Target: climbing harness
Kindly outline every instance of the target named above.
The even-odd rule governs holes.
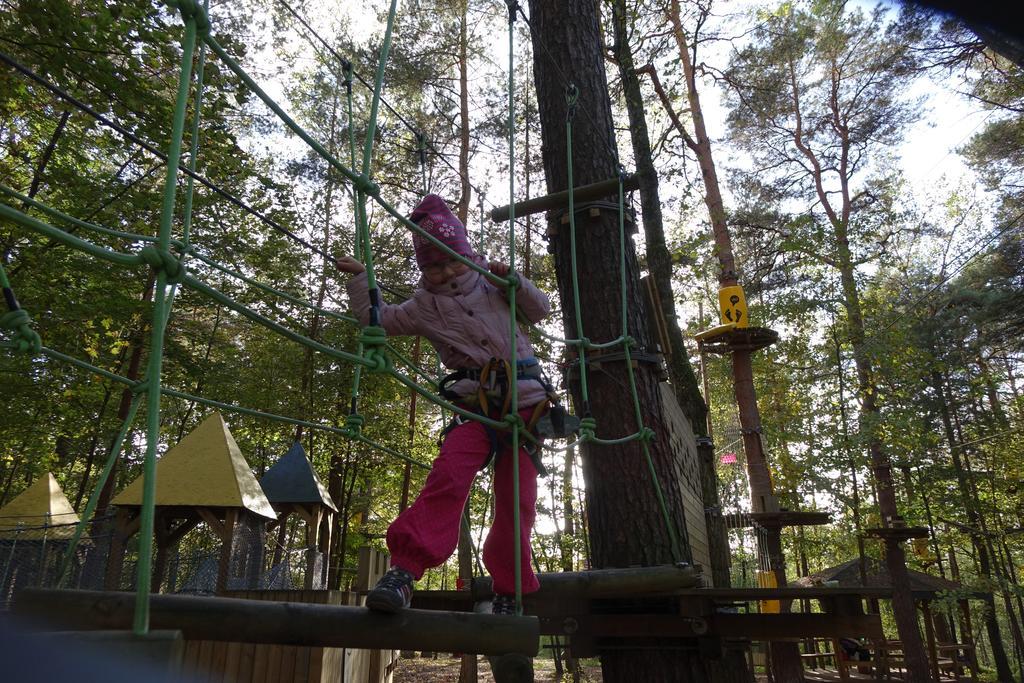
[[[512,409],[510,383],[511,365],[507,360],[492,358],[483,366],[461,368],[447,375],[439,381],[439,394],[449,400],[459,402],[480,415],[495,418],[511,414]],[[545,398],[535,405],[523,428],[532,438],[522,447],[529,453],[538,472],[542,475],[548,474],[540,457],[540,445],[543,438],[565,438],[576,430],[566,431],[566,425],[574,425],[572,416],[567,416],[556,391],[537,359],[533,357],[516,361],[515,381],[535,381],[545,389]],[[484,424],[484,428],[490,440],[491,448],[480,469],[485,468],[509,446],[509,438],[512,426],[495,427]],[[461,396],[449,387],[463,379],[477,382],[477,391],[467,396]],[[471,420],[456,414],[442,431],[440,442],[455,428]]]

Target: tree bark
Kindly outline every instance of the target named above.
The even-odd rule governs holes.
[[[561,3],[530,0],[534,69],[540,115],[544,166],[549,193],[567,189],[566,86],[561,72],[570,73],[579,94],[573,142],[574,185],[586,184],[615,177],[614,133],[595,4],[592,0],[571,0]],[[674,560],[669,533],[658,506],[654,483],[645,473],[641,444],[633,442],[613,447],[587,443],[582,449],[583,474],[587,485],[592,564],[597,568],[665,564]],[[583,324],[583,334],[597,343],[614,339],[621,334],[622,318],[618,298],[608,294],[618,290],[621,272],[618,222],[616,213],[606,212],[596,219],[579,221],[586,238],[577,241],[577,271],[588,280],[580,292],[581,309],[588,312]],[[695,652],[668,649],[646,650],[623,649],[601,652],[604,681],[708,681],[700,657]],[[642,363],[635,373],[643,423],[656,431],[649,450],[663,490],[674,529],[685,529],[682,511],[683,493],[676,474],[678,464],[666,438],[656,369]],[[576,407],[595,417],[600,435],[612,437],[633,433],[639,428],[629,411],[623,411],[620,396],[629,381],[624,363],[606,363],[601,372],[589,375],[591,404],[584,403],[578,382],[569,383]],[[631,239],[625,241],[627,329],[640,348],[650,348],[643,312],[636,257]],[[566,329],[576,336],[569,230],[552,220],[559,233],[552,238],[560,293],[566,314]]]

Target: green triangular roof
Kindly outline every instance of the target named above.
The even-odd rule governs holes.
[[[34,539],[51,538],[70,538],[74,532],[74,526],[80,519],[51,472],[47,472],[0,510],[0,538]]]
[[[221,415],[214,412],[158,460],[156,471],[156,506],[224,507],[243,508],[268,518],[276,518],[276,514],[263,492]],[[128,506],[141,506],[143,476],[140,475],[111,501],[113,505]]]
[[[286,504],[291,503],[323,505],[337,513],[336,506],[309,461],[303,448],[299,442],[295,442],[288,452],[270,468],[259,482],[265,494],[272,504]]]

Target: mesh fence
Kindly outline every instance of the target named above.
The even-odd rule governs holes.
[[[136,538],[131,539],[118,571],[112,567],[111,551],[113,536],[110,520],[100,519],[89,525],[70,558],[68,552],[75,529],[75,524],[22,525],[4,531],[0,541],[0,608],[8,608],[17,591],[26,588],[58,588],[134,590],[136,583]],[[311,588],[324,588],[324,556],[317,549],[279,544],[275,535],[266,533],[266,521],[260,518],[244,516],[235,527],[227,569],[225,586],[229,590],[263,589],[268,590],[292,590],[305,588],[307,572],[312,571]],[[180,543],[168,548],[156,564],[154,582],[163,593],[211,595],[216,593],[221,568],[222,542],[209,529],[202,525],[187,534]]]

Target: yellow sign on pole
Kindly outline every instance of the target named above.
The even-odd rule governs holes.
[[[720,319],[723,324],[733,323],[739,328],[745,328],[749,326],[749,320],[747,306],[742,286],[737,285],[719,288]]]
[[[770,570],[757,570],[758,587],[763,588],[778,588],[776,573]],[[781,613],[781,602],[778,600],[759,600],[759,608],[761,613],[770,614],[776,614]]]

